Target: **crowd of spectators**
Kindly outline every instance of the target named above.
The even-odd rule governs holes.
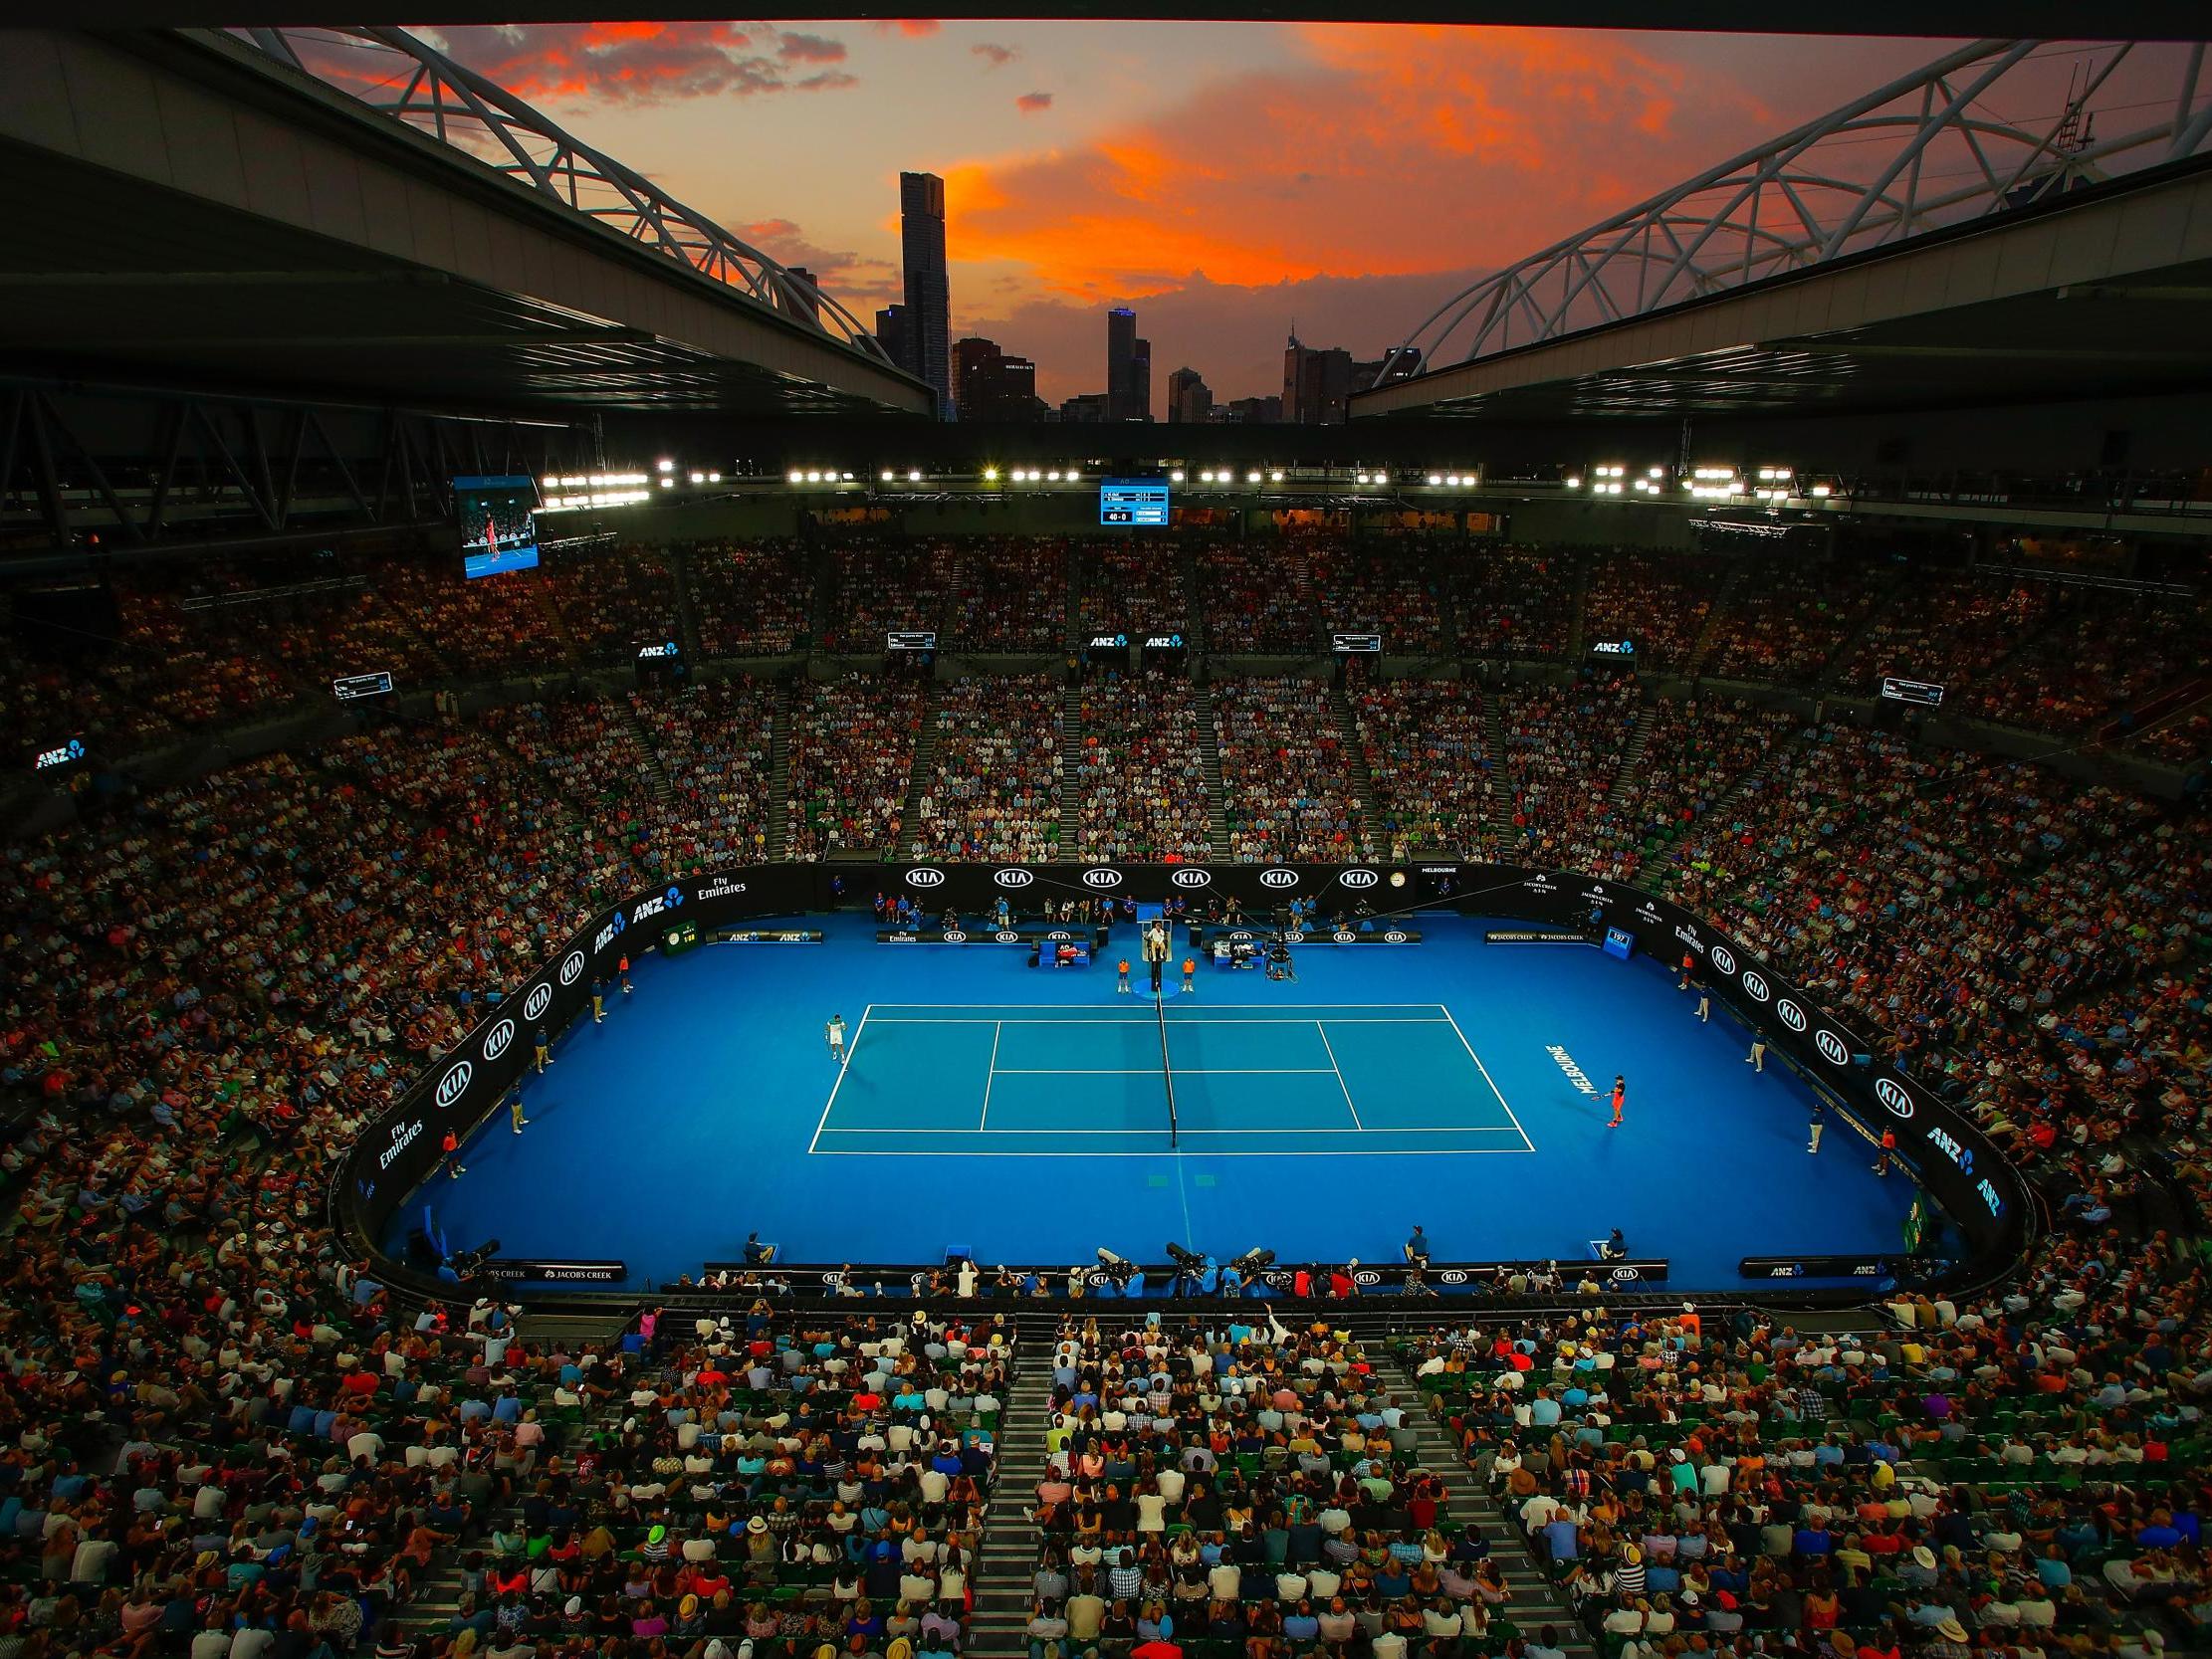
[[[1359,688],[1351,697],[1356,726],[1380,817],[1378,827],[1387,857],[1401,859],[1428,855],[1477,858],[1486,856],[1496,840],[1486,821],[1491,811],[1494,757],[1487,753],[1483,694],[1468,682],[1402,679],[1372,682]]]
[[[1322,861],[1369,856],[1345,739],[1338,726],[1325,684],[1295,678],[1254,678],[1219,680],[1211,689],[1219,761],[1223,779],[1229,857],[1244,862],[1292,859]]]
[[[814,860],[842,853],[871,853],[897,847],[907,786],[924,710],[924,685],[908,677],[867,678],[853,674],[837,681],[805,684],[793,693],[786,827],[789,857]]]
[[[684,551],[695,625],[701,651],[708,656],[776,656],[799,649],[809,634],[812,595],[805,551],[798,543],[776,540],[753,542],[703,541],[686,544]]]
[[[1321,644],[1304,540],[1286,540],[1254,546],[1222,542],[1200,549],[1196,561],[1208,649],[1218,653],[1311,654]]]
[[[1079,555],[1086,573],[1081,600],[1082,631],[1086,638],[1102,632],[1141,635],[1190,633],[1191,611],[1182,578],[1182,560],[1177,551],[1151,543],[1122,540],[1084,545]]]
[[[1082,744],[1074,782],[1079,804],[1076,854],[1085,861],[1191,861],[1212,858],[1212,817],[1200,739],[1198,696],[1185,676],[1147,672],[1132,676],[1101,674],[1086,679],[1081,693]]]
[[[1450,592],[1459,562],[1457,556],[1400,546],[1382,550],[1350,544],[1316,543],[1309,561],[1324,628],[1330,631],[1381,632],[1386,653],[1435,656],[1451,650]]]
[[[1060,833],[1060,689],[1043,675],[986,675],[951,682],[939,688],[937,706],[927,725],[928,775],[917,781],[914,824],[902,828],[902,839],[913,858],[1017,862],[1045,860],[1055,856]]]
[[[689,873],[725,864],[761,862],[769,857],[770,753],[774,722],[774,691],[748,679],[691,682],[678,690],[630,693],[630,702],[671,793],[657,804],[661,846],[668,868]]]
[[[2051,730],[2073,730],[2122,712],[2160,687],[2177,682],[2202,667],[2205,626],[2212,620],[2212,601],[2166,595],[2120,595],[2092,592],[2070,596],[2068,602],[1982,682],[1967,707],[1988,719]]]
[[[1633,675],[1584,671],[1571,686],[1520,687],[1502,695],[1503,757],[1508,793],[1498,825],[1501,852],[1513,863],[1574,869],[1609,879],[1626,880],[1641,863],[1626,828],[1610,808],[1623,754],[1638,719],[1642,698]]]
[[[643,547],[606,547],[577,553],[546,554],[536,577],[563,623],[579,661],[587,664],[620,666],[633,663],[640,647],[678,641],[678,617],[674,574],[665,551]]]
[[[1066,543],[1056,538],[990,537],[963,544],[950,596],[949,643],[955,649],[1024,652],[1061,650],[1067,635],[1067,573],[1069,554]]]
[[[1881,601],[1890,573],[1854,556],[1809,563],[1792,554],[1759,558],[1744,570],[1729,597],[1702,672],[1718,678],[1807,685],[1816,683],[1839,651]]]
[[[1584,610],[1584,638],[1591,642],[1633,642],[1638,667],[1678,672],[1688,671],[1725,566],[1718,556],[1616,547],[1592,552]]]
[[[1864,695],[1874,694],[1883,677],[1899,677],[1944,685],[1950,701],[1965,703],[1964,693],[2040,627],[2053,602],[2053,586],[2009,577],[1967,573],[1915,575],[1894,601],[1878,615],[1855,650],[1848,653],[1832,678],[1837,687]]]
[[[1671,858],[1696,842],[1708,813],[1747,779],[1755,775],[1801,722],[1782,710],[1710,694],[1688,699],[1653,698],[1643,760],[1611,805],[1622,835],[1636,844],[1644,857]]]
[[[545,598],[540,571],[519,571],[472,579],[464,578],[458,556],[447,558],[394,558],[377,567],[375,590],[437,653],[450,672],[473,677],[510,677],[544,672],[564,665],[568,650]]]
[[[299,696],[299,686],[258,650],[242,649],[239,614],[252,607],[223,604],[205,609],[188,608],[186,600],[236,595],[245,586],[240,572],[218,561],[205,566],[160,565],[117,575],[111,583],[122,648],[108,658],[106,674],[122,693],[180,726],[206,726],[279,711]]]
[[[961,543],[947,539],[916,546],[864,545],[835,548],[830,556],[835,599],[825,632],[825,648],[835,652],[868,655],[881,653],[889,632],[919,630],[944,632],[953,574],[959,560]]]
[[[1505,545],[1480,550],[1469,557],[1457,584],[1458,638],[1464,655],[1557,660],[1566,656],[1574,619],[1575,595],[1586,553],[1573,549],[1542,550]]]

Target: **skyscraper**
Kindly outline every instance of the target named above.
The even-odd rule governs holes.
[[[947,270],[944,184],[939,175],[903,171],[900,176],[906,325],[912,361],[907,365],[937,393],[940,418],[949,418],[952,408],[950,373],[949,280]]]
[[[1115,422],[1150,420],[1149,342],[1136,336],[1136,312],[1128,308],[1113,308],[1107,312],[1107,420]]]
[[[892,363],[913,373],[906,306],[894,304],[875,312],[875,336]]]
[[[995,340],[971,335],[956,341],[952,349],[953,375],[958,414],[960,421],[1030,421],[1040,418],[1044,407],[1034,393],[1035,367],[1030,359],[1004,355]]]
[[[779,293],[777,299],[779,307],[788,311],[792,315],[802,317],[811,322],[819,322],[819,307],[816,301],[804,295],[783,296]],[[811,272],[802,266],[791,266],[786,268],[787,275],[810,287],[815,286],[816,280]]]
[[[1211,390],[1198,371],[1188,366],[1172,372],[1167,381],[1167,421],[1179,424],[1201,424],[1209,421],[1213,405]]]
[[[1303,345],[1293,331],[1287,339],[1283,360],[1282,421],[1295,424],[1338,424],[1346,420],[1346,401],[1353,386],[1353,363],[1349,351],[1342,348],[1314,348]]]

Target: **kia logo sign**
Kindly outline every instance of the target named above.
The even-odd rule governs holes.
[[[1711,949],[1709,959],[1714,967],[1723,974],[1732,974],[1735,970],[1735,959],[1729,949],[1724,945],[1715,944]]]
[[[1824,1029],[1816,1033],[1815,1041],[1820,1054],[1832,1064],[1840,1067],[1848,1063],[1849,1055],[1845,1044],[1834,1032]]]
[[[1784,1025],[1794,1032],[1802,1033],[1807,1029],[1808,1021],[1806,1013],[1796,1001],[1788,997],[1783,997],[1777,1004],[1777,1009]]]
[[[1461,1285],[1469,1282],[1469,1276],[1464,1270],[1448,1269],[1437,1273],[1437,1279],[1440,1284],[1451,1285]]]
[[[995,884],[1001,888],[1010,889],[1024,888],[1034,881],[1034,873],[1025,869],[1004,869],[996,872],[994,878]]]
[[[487,1036],[483,1050],[483,1058],[488,1062],[494,1061],[508,1049],[515,1035],[516,1027],[512,1017],[500,1021]]]
[[[526,1018],[535,1021],[545,1014],[553,998],[553,989],[550,983],[540,982],[530,992],[525,1002],[524,1013]]]
[[[921,867],[910,870],[905,879],[908,886],[916,888],[935,888],[943,885],[946,880],[945,871],[932,867]]]
[[[1332,933],[1332,941],[1339,943],[1348,943],[1357,941],[1357,934],[1349,931],[1339,930]]]
[[[1083,871],[1081,879],[1084,885],[1094,889],[1111,889],[1120,886],[1123,881],[1123,874],[1118,869],[1104,868],[1094,868]]]
[[[1202,869],[1181,867],[1174,870],[1171,879],[1171,886],[1187,889],[1201,889],[1210,885],[1212,881],[1211,872]]]
[[[562,986],[572,985],[580,975],[584,966],[584,956],[580,950],[574,950],[562,961],[559,971],[559,979]]]
[[[1405,942],[1408,934],[1399,931],[1388,931],[1382,936],[1386,942],[1398,943]]]
[[[435,1095],[436,1105],[441,1109],[450,1108],[460,1100],[468,1089],[473,1078],[473,1065],[465,1059],[452,1067],[439,1082]]]
[[[1376,871],[1362,868],[1346,870],[1340,874],[1341,885],[1349,889],[1366,889],[1378,886],[1381,878]]]
[[[1900,1119],[1909,1119],[1914,1115],[1915,1105],[1908,1093],[1895,1080],[1884,1077],[1878,1080],[1875,1086],[1876,1097],[1889,1113]]]
[[[955,930],[946,932],[943,936],[947,943],[962,943],[966,941],[968,936],[965,932]]]
[[[1767,1001],[1770,994],[1769,986],[1761,974],[1754,970],[1748,970],[1741,976],[1740,984],[1743,990],[1754,999],[1761,1002]]]
[[[995,941],[1001,943],[1018,943],[1020,935],[1016,932],[1002,930],[995,933],[994,936]]]
[[[1258,883],[1262,888],[1277,889],[1284,889],[1298,886],[1299,878],[1296,872],[1285,868],[1275,867],[1261,871],[1257,878]]]
[[[1611,1280],[1617,1283],[1634,1282],[1642,1278],[1642,1270],[1632,1266],[1618,1266],[1611,1270]]]
[[[1368,1287],[1379,1286],[1382,1282],[1381,1274],[1375,1270],[1362,1268],[1351,1276],[1357,1285]]]

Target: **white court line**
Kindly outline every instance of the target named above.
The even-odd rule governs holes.
[[[982,1113],[979,1125],[979,1132],[988,1125],[988,1116],[993,1088],[997,1071],[995,1060],[1003,1025],[995,1024],[995,1033],[987,1079]]]
[[[897,1157],[986,1157],[1030,1158],[1059,1157],[1104,1158],[1179,1157],[1184,1154],[1163,1147],[1156,1151],[1120,1151],[1080,1149],[917,1151],[824,1148],[817,1155]],[[1311,1151],[1280,1149],[1268,1151],[1206,1151],[1200,1154],[1208,1158],[1244,1157],[1338,1157],[1503,1155],[1524,1155],[1525,1148],[1445,1147],[1358,1148],[1350,1150],[1338,1149]]]
[[[1350,1095],[1348,1083],[1344,1078],[1334,1056],[1333,1048],[1328,1039],[1323,1021],[1316,1018],[1313,1022],[1331,1062],[1329,1069],[1337,1078],[1356,1131],[1364,1133],[1364,1127]]]
[[[828,1128],[827,1135],[971,1136],[981,1135],[1075,1136],[1107,1137],[1158,1134],[1151,1128],[1094,1129],[1074,1128],[1001,1129],[986,1131],[954,1127],[939,1128],[888,1126],[876,1128]],[[1262,1136],[1293,1135],[1472,1135],[1517,1133],[1509,1126],[1427,1127],[1356,1132],[1339,1127],[1311,1128],[1267,1126],[1233,1128],[1182,1129],[1181,1135]]]
[[[1000,1068],[997,1075],[1033,1075],[1056,1076],[1087,1075],[1160,1075],[1160,1067],[1124,1068],[1084,1068],[1052,1067],[1048,1068]],[[1176,1075],[1187,1076],[1229,1075],[1331,1075],[1331,1068],[1187,1068]]]
[[[886,1016],[876,1021],[880,1025],[912,1023],[933,1026],[963,1023],[1031,1026],[1110,1027],[1129,1024],[1150,1025],[1155,1022],[1138,1017],[1117,1016],[1088,1019],[1042,1018],[988,1019],[983,1017],[961,1018],[935,1016],[912,1018]],[[1212,1019],[1202,1015],[1193,1017],[1176,1016],[1170,1020],[1171,1026],[1196,1026],[1241,1024],[1276,1025],[1301,1025],[1318,1022],[1309,1016],[1263,1019]],[[1448,1023],[1446,1016],[1353,1016],[1333,1018],[1333,1022],[1366,1024]]]
[[[855,1028],[837,1079],[823,1109],[807,1150],[812,1155],[856,1052],[858,1042],[867,1025],[869,1016],[875,1005],[871,1003],[864,1008],[862,1018]]]
[[[1526,1150],[1533,1153],[1535,1149],[1524,1128],[1499,1090],[1474,1049],[1446,1008],[1444,1014],[1500,1106],[1506,1113],[1514,1129],[1520,1133]]]
[[[1205,1007],[1227,1009],[1264,1009],[1280,1013],[1287,1009],[1384,1008],[1422,1007],[1438,1009],[1440,1014],[1447,1016],[1442,1004],[1372,1003],[1324,1004],[1304,1004],[1281,1002],[1238,1004],[1234,1003],[1209,1002]],[[902,1009],[912,1008],[937,1009],[1016,1008],[1025,1010],[1053,1006],[1029,1004],[885,1004],[880,1006]],[[1119,1010],[1099,1009],[1102,1014]]]

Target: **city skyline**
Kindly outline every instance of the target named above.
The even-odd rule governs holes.
[[[1103,388],[1100,314],[1118,305],[1140,310],[1153,355],[1152,419],[1170,366],[1193,367],[1219,404],[1279,394],[1286,333],[1376,360],[1438,304],[1480,276],[1937,55],[1943,41],[1354,24],[952,22],[613,24],[423,28],[430,41],[535,103],[780,262],[812,271],[825,292],[863,319],[908,301],[901,242],[900,174],[942,178],[950,319],[939,339],[985,336],[1035,362],[1037,395],[1048,405]],[[2043,48],[2058,102],[2084,48]]]

